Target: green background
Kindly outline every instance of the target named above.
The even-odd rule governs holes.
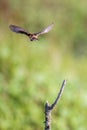
[[[87,1],[85,0],[24,0],[0,0],[0,130],[35,130],[33,129],[39,130],[44,129],[44,106],[47,100],[52,104],[61,86],[63,80],[66,79],[67,83],[59,104],[57,105],[52,113],[52,130],[87,130]],[[30,42],[28,37],[22,35],[18,35],[10,31],[9,26],[11,24],[19,25],[20,26],[31,32],[37,32],[51,24],[54,21],[54,27],[49,33],[44,35],[39,38],[39,41]]]

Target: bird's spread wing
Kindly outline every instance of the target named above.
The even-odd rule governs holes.
[[[10,25],[9,27],[11,30],[12,31],[18,33],[24,34],[29,36],[31,34],[29,33],[22,28],[18,26],[14,25]]]
[[[53,22],[51,25],[50,25],[46,28],[40,32],[39,32],[35,34],[39,35],[47,33],[53,28],[54,24]]]

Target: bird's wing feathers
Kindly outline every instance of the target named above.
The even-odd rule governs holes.
[[[14,25],[10,25],[9,28],[14,32],[24,34],[29,35],[31,33],[29,33],[22,28],[18,26]]]
[[[29,36],[33,35],[32,34],[26,31],[22,28],[18,26],[14,25],[10,25],[9,27],[11,30],[12,31],[18,33],[24,34]],[[52,24],[48,26],[48,27],[43,30],[39,32],[35,33],[34,34],[38,36],[42,34],[48,33],[52,28],[53,28],[54,24],[53,22]]]
[[[53,28],[54,24],[53,22],[51,25],[50,25],[46,28],[40,32],[39,32],[35,34],[39,35],[47,33]]]

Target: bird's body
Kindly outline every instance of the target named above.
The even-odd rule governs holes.
[[[48,33],[52,28],[54,24],[52,22],[52,24],[48,26],[48,27],[41,31],[36,33],[30,33],[26,31],[22,28],[18,26],[14,25],[11,25],[9,26],[12,31],[18,33],[27,35],[30,39],[30,41],[38,40],[38,37],[43,34]]]
[[[38,35],[36,34],[32,34],[29,36],[30,40],[31,41],[38,40]]]

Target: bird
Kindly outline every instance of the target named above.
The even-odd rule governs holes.
[[[47,33],[53,28],[54,24],[53,22],[52,24],[51,24],[41,31],[36,33],[31,33],[26,31],[26,30],[21,27],[14,25],[10,24],[12,25],[9,25],[10,30],[16,33],[24,34],[25,35],[29,37],[30,41],[34,41],[40,39],[38,37],[43,34]]]

